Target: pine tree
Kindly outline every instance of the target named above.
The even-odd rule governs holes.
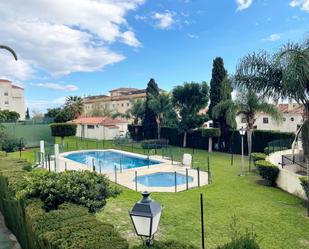
[[[218,125],[218,120],[213,117],[212,112],[213,108],[221,101],[221,84],[227,75],[227,73],[224,67],[224,63],[222,58],[220,57],[216,57],[213,62],[212,77],[210,84],[210,103],[208,112],[214,123],[214,124],[216,128],[219,124]]]
[[[149,103],[151,99],[151,96],[158,96],[159,94],[159,89],[154,79],[150,79],[147,86],[146,91],[145,111],[144,116],[142,123],[144,134],[144,138],[147,139],[152,139],[157,138],[157,127],[156,116],[155,112],[151,109]]]
[[[29,108],[27,108],[25,118],[26,120],[30,120],[30,117]]]

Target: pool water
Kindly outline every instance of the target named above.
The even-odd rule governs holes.
[[[127,154],[113,151],[86,151],[84,152],[77,152],[71,153],[65,156],[65,158],[87,165],[91,168],[95,166],[96,171],[107,172],[115,171],[115,166],[117,170],[124,169],[128,169],[154,165],[162,163],[161,162],[145,158]]]
[[[146,175],[138,176],[137,178],[137,182],[145,186],[154,187],[170,187],[175,186],[175,173],[173,172],[157,172],[159,173],[155,173]],[[176,185],[186,184],[186,176],[182,174],[176,173]],[[190,183],[193,181],[193,177],[189,176],[188,177],[188,183]]]

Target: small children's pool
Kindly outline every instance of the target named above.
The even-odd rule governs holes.
[[[138,176],[137,179],[137,183],[141,184],[145,186],[154,187],[170,187],[175,186],[175,173],[173,172],[157,172],[159,173],[155,173],[146,175]],[[176,185],[186,184],[186,176],[182,174],[176,173]],[[188,183],[190,183],[193,181],[193,177],[189,176],[188,177]]]
[[[106,150],[107,151],[92,151],[76,152],[70,153],[64,156],[66,158],[86,165],[91,168],[94,166],[97,172],[110,172],[115,170],[115,168],[118,170],[123,170],[128,169],[154,165],[162,163],[161,162],[153,160],[148,159],[143,157],[136,156],[129,154]]]

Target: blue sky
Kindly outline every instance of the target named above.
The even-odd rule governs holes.
[[[223,57],[228,72],[232,74],[240,58],[250,52],[264,49],[274,51],[287,41],[300,41],[309,30],[309,0],[134,0],[92,0],[28,0],[24,7],[18,0],[12,0],[7,3],[0,3],[0,42],[12,46],[16,51],[20,60],[14,63],[5,53],[1,51],[0,62],[2,66],[0,73],[1,77],[6,77],[25,87],[26,105],[32,109],[43,110],[60,105],[67,95],[103,94],[114,88],[121,87],[129,87],[144,88],[151,77],[155,78],[161,88],[168,90],[186,81],[210,81],[213,58],[219,56]]]

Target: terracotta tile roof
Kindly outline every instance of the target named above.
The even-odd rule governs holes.
[[[304,106],[297,104],[279,104],[278,107],[281,112],[287,114],[302,114],[300,115],[304,114]]]
[[[12,85],[12,88],[24,90],[25,89],[19,86],[13,85]]]
[[[11,81],[4,79],[0,79],[0,82],[11,83]]]
[[[20,89],[24,90],[25,89],[21,87],[13,84],[12,83],[10,80],[4,79],[0,79],[0,83],[7,83],[11,84],[12,88],[19,89]]]
[[[121,91],[136,91],[140,89],[134,88],[116,88],[118,89],[114,89],[108,92]]]
[[[114,119],[110,117],[102,116],[100,117],[81,117],[74,120],[71,122],[78,124],[87,124],[100,125],[109,126],[111,127],[117,125],[115,124],[123,123],[127,123],[128,121],[124,119],[116,118]]]

